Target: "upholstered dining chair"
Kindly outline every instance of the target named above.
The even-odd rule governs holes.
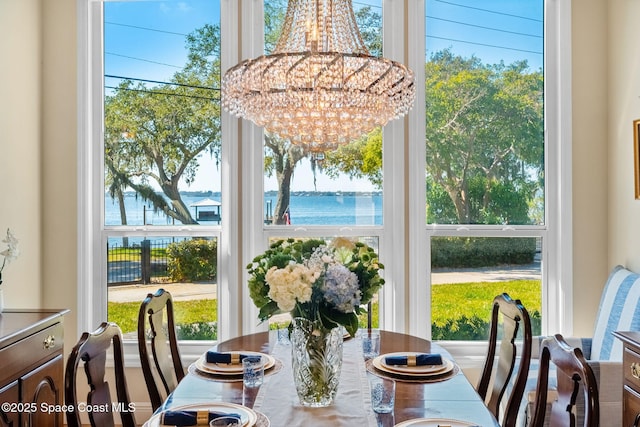
[[[577,421],[576,411],[581,409],[578,404],[578,397],[581,388],[584,399],[584,427],[598,427],[600,422],[599,407],[599,395],[595,375],[579,348],[572,348],[559,333],[554,336],[548,337],[542,342],[534,414],[530,427],[542,427],[546,425],[557,427],[576,427]],[[557,398],[551,403],[549,415],[547,414],[548,402],[549,367],[551,363],[555,364],[557,376]],[[545,415],[548,415],[547,425],[545,422]]]
[[[87,411],[91,427],[113,427],[115,423],[113,412],[114,408],[111,397],[109,384],[106,378],[106,363],[108,350],[112,347],[115,378],[116,393],[118,406],[115,410],[120,413],[122,427],[136,427],[135,419],[128,393],[124,369],[122,339],[122,332],[117,324],[110,322],[104,322],[93,332],[84,332],[78,342],[72,350],[66,364],[65,381],[65,403],[78,409],[78,403],[85,401],[88,407],[105,408],[106,410]],[[89,388],[86,400],[78,400],[78,387],[84,387],[80,384],[78,369],[82,362]],[[66,411],[68,427],[81,427],[80,410]]]
[[[481,377],[478,386],[478,392],[494,415],[501,423],[501,427],[515,427],[520,404],[525,390],[531,356],[532,334],[530,318],[526,309],[519,300],[512,300],[508,294],[504,293],[494,298],[492,308],[490,331],[487,356]],[[521,352],[519,356],[517,342],[520,330],[522,331]],[[498,343],[499,328],[502,333]],[[496,363],[496,352],[498,359]]]
[[[164,289],[160,289],[153,294],[149,293],[140,305],[138,320],[138,346],[142,369],[151,403],[154,411],[161,406],[166,397],[174,390],[177,384],[185,376],[178,347],[174,318],[173,301],[171,294]]]

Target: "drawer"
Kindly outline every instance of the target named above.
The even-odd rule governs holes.
[[[625,346],[624,350],[623,361],[623,367],[624,377],[625,381],[629,384],[636,390],[640,390],[640,354],[639,354],[631,348]]]
[[[625,385],[623,390],[623,426],[634,426],[635,419],[638,414],[640,414],[640,395],[634,390]]]
[[[62,354],[63,344],[63,325],[60,323],[56,323],[19,341],[0,350],[0,366],[2,366],[2,370],[0,370],[0,384],[16,378],[28,371],[36,365],[54,357],[58,354]]]

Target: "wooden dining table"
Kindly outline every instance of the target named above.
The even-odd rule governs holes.
[[[456,372],[444,381],[426,382],[396,380],[396,395],[394,411],[390,414],[374,414],[378,426],[391,427],[403,421],[419,418],[436,418],[461,420],[483,427],[500,426],[469,381],[456,365]],[[212,401],[226,402],[238,404],[253,408],[260,388],[245,388],[241,379],[233,381],[229,380],[218,381],[197,373],[191,365],[189,372],[159,410],[167,410],[190,404]],[[380,330],[380,354],[403,351],[448,354],[443,348],[425,339],[405,334]],[[271,354],[278,340],[277,331],[271,331],[241,336],[217,344],[212,349],[219,352],[234,351],[256,351]],[[330,425],[313,419],[313,411],[303,427]],[[292,375],[291,368],[286,366],[273,375]],[[274,425],[272,421],[271,427],[291,427]]]

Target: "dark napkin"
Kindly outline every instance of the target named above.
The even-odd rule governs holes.
[[[196,426],[198,418],[198,411],[190,411],[186,410],[182,411],[169,411],[162,413],[162,424],[164,425],[181,426]],[[212,420],[222,417],[231,417],[241,419],[241,415],[234,413],[227,413],[203,411],[208,413],[208,423]]]
[[[231,363],[232,359],[232,353],[223,353],[212,351],[207,351],[206,356],[206,363]],[[239,360],[240,362],[245,358],[250,356],[241,354],[239,356]]]
[[[415,366],[433,365],[443,365],[442,359],[440,354],[435,354],[424,353],[415,355],[416,361]],[[408,357],[406,356],[396,355],[398,356],[387,356],[385,359],[385,363],[388,365],[407,365]]]

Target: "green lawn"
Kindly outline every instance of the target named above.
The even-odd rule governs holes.
[[[496,295],[505,292],[515,299],[520,299],[529,312],[534,324],[534,335],[539,328],[541,308],[541,297],[540,280],[516,280],[515,281],[466,283],[433,285],[432,290],[432,327],[434,339],[481,339],[489,321],[492,301]],[[217,299],[204,300],[174,301],[177,325],[217,321]],[[139,302],[120,303],[110,302],[108,307],[109,320],[119,324],[124,333],[136,331]],[[378,303],[373,303],[373,327],[378,328]],[[366,313],[360,317],[360,327],[366,327]],[[288,325],[272,323],[269,327],[273,329]]]
[[[175,320],[176,324],[184,324],[217,321],[217,300],[213,299],[204,299],[202,300],[174,301],[174,306]],[[108,313],[109,321],[116,322],[120,327],[124,333],[133,332],[137,330],[137,321],[140,302],[130,302],[124,303],[108,302]]]
[[[504,292],[508,293],[513,299],[520,299],[523,304],[530,314],[541,311],[541,285],[539,280],[513,280],[515,281],[444,284],[432,286],[432,306],[433,310],[432,323],[441,326],[451,319],[457,319],[465,315],[476,315],[483,319],[489,320],[494,297]]]

